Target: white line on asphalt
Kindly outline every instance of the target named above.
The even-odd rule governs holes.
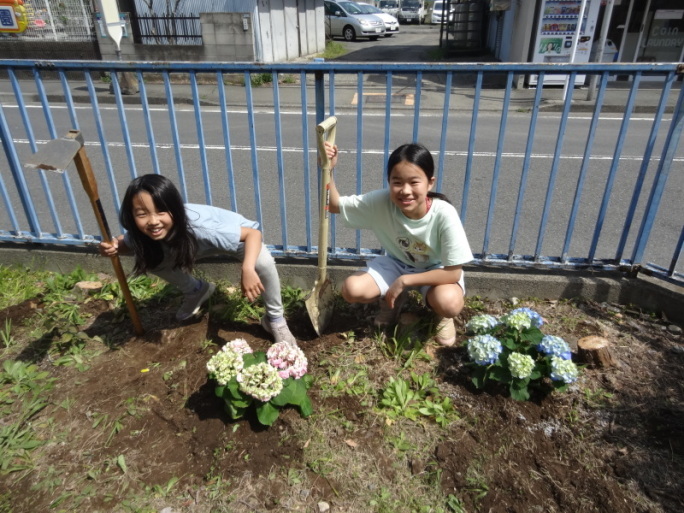
[[[420,117],[442,117],[442,110],[434,112],[421,111]],[[601,115],[598,119],[606,121],[623,121],[623,116],[607,116]],[[366,111],[363,114],[364,117],[385,117],[384,111],[380,112]],[[409,112],[392,112],[391,117],[413,117],[413,110]],[[190,112],[194,111],[194,107],[189,105],[181,105],[175,107],[175,111],[185,111]],[[201,112],[212,113],[222,113],[221,109],[217,107],[204,107]],[[576,120],[591,120],[593,116],[570,115],[567,119]],[[537,118],[550,119],[559,119],[562,117],[557,114],[546,114],[542,113]],[[249,112],[245,109],[229,109],[225,112],[229,114],[246,114]],[[153,107],[151,106],[147,109],[151,112],[168,112],[168,107]],[[258,109],[253,110],[253,114],[274,114],[274,110]],[[629,121],[653,121],[654,117],[631,117]],[[280,115],[286,115],[301,116],[301,111],[293,111],[283,110]],[[104,111],[109,110],[118,111],[117,106],[100,105],[99,110]],[[335,114],[339,117],[349,116],[350,117],[356,117],[355,113],[338,112]],[[142,107],[126,105],[126,110],[135,111],[143,111]],[[81,106],[75,105],[74,109],[92,111],[92,106]],[[38,104],[27,104],[26,108],[42,109],[42,106]],[[66,109],[67,105],[51,105],[51,109]],[[16,108],[16,105],[4,105],[3,108]],[[663,122],[672,120],[670,118],[662,118]],[[481,111],[481,115],[486,115],[491,113]],[[309,112],[310,117],[314,115],[314,112]],[[498,116],[499,112],[490,114]]]
[[[470,153],[463,151],[445,151],[445,156],[467,157]],[[502,152],[501,156],[509,158],[525,158],[525,153]],[[472,152],[473,157],[487,157],[492,158],[498,155],[494,152]],[[619,160],[634,161],[642,161],[644,156],[636,156],[622,155]],[[304,148],[290,147],[283,147],[282,152],[287,153],[301,153]],[[561,160],[579,160],[584,159],[584,155],[561,155]],[[613,155],[592,155],[589,160],[613,160]],[[530,158],[541,159],[554,159],[554,154],[532,154]],[[246,146],[232,145],[231,151],[252,151],[252,146]],[[187,150],[199,150],[199,144],[181,144],[179,148]],[[372,149],[363,149],[364,154],[384,155],[384,150]],[[225,151],[225,147],[221,145],[205,145],[205,150]],[[121,142],[108,142],[108,147],[115,148],[126,148],[125,144]],[[174,145],[170,143],[156,143],[158,149],[173,149]],[[276,152],[278,148],[270,146],[258,146],[260,151]],[[130,143],[133,148],[148,148],[149,144],[141,143]],[[30,144],[27,139],[15,139],[14,142],[20,144]],[[98,142],[86,142],[85,146],[100,147]],[[36,140],[37,145],[47,144],[48,140]],[[356,154],[355,151],[340,150],[340,153]],[[684,158],[673,158],[673,162],[684,162]],[[312,154],[316,154],[316,148],[308,150]],[[660,157],[654,156],[651,160],[658,161]]]

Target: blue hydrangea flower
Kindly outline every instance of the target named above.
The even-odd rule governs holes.
[[[479,365],[488,365],[496,362],[502,350],[502,346],[499,340],[490,335],[479,335],[472,338],[467,341],[467,347],[469,356],[472,361]]]
[[[569,346],[562,338],[551,335],[545,335],[537,347],[538,350],[548,356],[555,356],[567,360],[571,360],[571,351]]]
[[[521,379],[529,378],[534,368],[535,363],[531,356],[514,352],[509,355],[508,360],[508,367],[513,377]]]
[[[529,314],[520,309],[514,312],[515,311],[510,312],[502,317],[501,320],[506,326],[513,328],[520,331],[526,329],[530,328],[532,325],[532,320]]]
[[[579,372],[577,367],[571,360],[567,360],[556,356],[552,356],[551,361],[551,372],[550,376],[553,381],[562,381],[567,384],[575,382],[578,378]]]
[[[535,311],[531,309],[526,307],[521,307],[523,308],[518,308],[511,311],[510,313],[513,314],[520,312],[526,313],[530,318],[533,327],[540,328],[544,325],[544,321],[540,314]]]
[[[500,324],[497,318],[491,315],[487,314],[482,315],[474,316],[466,325],[466,331],[470,333],[480,334],[484,334],[490,331]]]

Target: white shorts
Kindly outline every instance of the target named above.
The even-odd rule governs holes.
[[[391,284],[401,275],[412,274],[418,274],[428,271],[425,269],[420,269],[410,266],[391,257],[387,256],[379,256],[367,262],[367,266],[364,270],[373,278],[380,290],[381,297],[384,297]],[[425,299],[429,289],[433,286],[427,285],[426,286],[416,287]],[[462,271],[460,279],[457,283],[462,288],[465,297],[464,271]],[[431,269],[436,269],[443,268],[443,266],[439,266]]]

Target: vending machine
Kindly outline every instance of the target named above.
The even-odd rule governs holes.
[[[595,32],[601,0],[586,0],[583,17],[580,21],[583,0],[543,0],[539,13],[532,49],[532,62],[549,63],[561,63],[570,62],[573,46],[573,40],[579,24],[580,31],[575,52],[574,63],[588,62]],[[565,85],[566,75],[550,74],[544,74],[544,85]],[[574,86],[582,86],[586,79],[586,75],[577,75]],[[538,82],[538,75],[529,75],[529,85],[535,86]]]

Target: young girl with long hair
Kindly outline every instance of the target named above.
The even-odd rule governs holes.
[[[385,326],[396,323],[402,305],[409,289],[419,289],[428,305],[438,316],[435,340],[446,347],[455,343],[455,326],[453,320],[463,309],[465,288],[462,265],[472,260],[473,256],[457,211],[444,195],[435,192],[434,161],[429,151],[421,144],[403,144],[389,156],[387,167],[388,189],[377,190],[361,195],[341,196],[331,178],[329,212],[340,214],[345,225],[355,229],[369,229],[374,232],[387,254],[370,260],[366,268],[348,277],[343,283],[342,294],[345,300],[352,303],[370,303],[380,299],[380,313],[375,319],[376,326]],[[326,143],[326,152],[334,169],[337,162],[337,147]]]
[[[195,261],[201,257],[225,254],[238,258],[242,263],[241,290],[250,302],[262,294],[267,314],[261,320],[262,327],[278,342],[297,344],[284,319],[280,283],[274,260],[263,242],[257,223],[231,211],[207,205],[185,204],[176,186],[163,175],[147,174],[134,179],[127,188],[120,211],[120,222],[127,232],[111,241],[100,242],[100,253],[104,256],[132,253],[135,259],[134,270],[136,274],[152,273],[177,287],[183,294],[183,301],[176,315],[176,320],[183,321],[194,318],[215,290],[215,285],[195,278],[191,274]]]

